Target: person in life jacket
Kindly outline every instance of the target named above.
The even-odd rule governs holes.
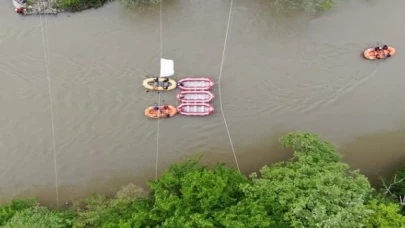
[[[169,85],[169,79],[166,77],[163,81],[163,86],[162,86],[164,90],[167,90]]]
[[[22,14],[23,14],[23,8],[21,7],[19,8],[17,8],[15,9],[17,13]]]
[[[153,88],[156,89],[157,89],[159,82],[159,78],[157,77],[153,79]]]

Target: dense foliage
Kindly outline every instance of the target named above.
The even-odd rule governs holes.
[[[261,168],[259,173],[254,173],[248,178],[231,168],[227,168],[224,164],[218,164],[212,168],[200,164],[199,159],[192,159],[180,164],[174,164],[160,176],[159,180],[147,182],[151,190],[148,194],[143,189],[132,184],[124,187],[111,199],[99,194],[94,194],[89,198],[77,202],[67,211],[53,211],[38,205],[34,200],[14,200],[9,204],[0,208],[0,228],[16,227],[95,228],[135,228],[139,227],[178,228],[218,227],[243,228],[247,227],[258,228],[278,227],[283,228],[304,228],[320,227],[349,228],[363,227],[368,228],[389,228],[396,227],[405,228],[405,218],[400,212],[402,207],[396,202],[390,201],[385,194],[380,194],[373,190],[367,179],[357,171],[351,170],[347,164],[341,162],[340,156],[330,143],[321,141],[318,136],[310,133],[295,132],[285,135],[281,140],[282,146],[293,149],[295,154],[292,159]],[[401,194],[404,189],[400,189]]]
[[[57,8],[64,9],[72,12],[77,11],[79,11],[91,8],[96,8],[100,7],[106,3],[114,0],[56,0],[54,3],[54,7]],[[160,2],[160,0],[118,0],[122,3],[127,7],[129,8],[152,7],[157,6]]]
[[[303,10],[307,12],[313,13],[331,8],[331,7],[341,0],[267,0],[276,11],[284,13],[286,12],[297,11]],[[79,11],[90,8],[97,8],[112,0],[55,0],[54,7],[64,9],[70,11]],[[128,8],[143,8],[154,7],[158,5],[162,0],[118,0]]]
[[[96,8],[100,7],[110,0],[56,0],[54,3],[54,7],[57,8],[64,9],[72,12],[77,11],[79,11],[91,8]]]
[[[139,8],[150,7],[154,7],[161,3],[159,2],[164,0],[118,0],[127,7],[130,8]]]
[[[36,204],[34,203],[36,203],[34,199],[24,199],[26,200],[18,199],[13,199],[10,204],[5,205],[1,207],[0,208],[0,226],[4,225],[17,213],[26,209],[30,208]]]
[[[271,4],[277,11],[282,12],[288,12],[292,11],[303,10],[307,12],[314,13],[320,10],[325,10],[330,8],[338,2],[340,0],[269,0]]]

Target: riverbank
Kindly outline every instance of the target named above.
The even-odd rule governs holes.
[[[98,8],[110,0],[98,0],[92,1],[86,0],[82,1],[76,0],[70,1],[72,0],[11,0],[17,12],[23,15],[55,15],[61,12],[67,11],[72,12],[80,11],[92,8]]]
[[[65,11],[73,12],[80,11],[92,8],[97,8],[103,6],[106,2],[116,1],[114,0],[12,0],[14,6],[17,12],[24,15],[54,14]],[[311,4],[307,4],[307,7],[296,7],[302,4],[293,4],[286,2],[281,1],[281,3],[273,4],[273,8],[278,12],[304,11],[306,12],[313,13],[317,12],[321,10],[326,10],[331,8],[340,0],[328,0],[321,4],[317,3]],[[129,8],[134,8],[154,6],[158,5],[162,0],[119,0],[122,4]],[[317,0],[308,0],[313,1],[317,2]]]
[[[12,2],[17,12],[18,12],[24,15],[37,15],[41,14],[42,15],[54,15],[64,11],[64,9],[61,9],[55,8],[55,0],[41,0],[43,1],[36,0],[26,1],[16,0],[12,0]],[[23,9],[19,12],[18,9]]]
[[[222,227],[323,227],[330,226],[343,228],[352,227],[405,227],[405,222],[402,207],[398,202],[398,195],[403,193],[404,185],[400,185],[399,178],[403,178],[404,174],[400,173],[383,187],[379,192],[372,188],[366,177],[356,171],[351,170],[349,166],[341,161],[341,156],[330,143],[319,139],[318,135],[302,132],[292,132],[280,138],[281,146],[294,150],[294,159],[279,163],[266,165],[259,170],[260,175],[255,172],[248,177],[243,175],[235,169],[226,167],[225,164],[217,164],[214,169],[202,164],[198,158],[171,165],[157,180],[148,182],[150,193],[133,184],[123,186],[112,199],[96,193],[90,197],[74,203],[66,202],[64,210],[52,210],[39,205],[34,199],[14,199],[10,204],[0,207],[3,213],[0,219],[0,227],[28,227],[32,224],[43,227],[79,228],[90,227],[162,227]]]
[[[11,0],[17,12],[23,15],[55,15],[61,12],[76,12],[85,10],[93,8],[98,8],[109,2],[112,2],[116,0]],[[148,6],[156,6],[161,0],[121,0],[120,2],[124,5],[129,8],[136,8]]]

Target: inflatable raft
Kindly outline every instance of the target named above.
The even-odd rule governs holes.
[[[169,105],[165,105],[167,106],[165,110],[165,106],[158,106],[160,110],[156,110],[155,111],[154,106],[150,107],[145,110],[145,115],[151,118],[164,118],[171,117],[177,114],[177,109],[173,106]]]
[[[181,103],[177,108],[178,113],[189,116],[205,116],[213,114],[214,110],[214,106],[210,104],[204,103],[193,103],[195,104],[189,103]]]
[[[212,79],[208,78],[185,78],[178,81],[178,87],[182,90],[210,90],[214,86],[214,82]]]
[[[159,78],[159,83],[158,81],[157,86],[154,86],[154,78],[148,78],[143,81],[143,86],[148,89],[150,90],[165,91],[169,91],[175,89],[177,85],[175,81],[171,79],[170,78],[168,82],[163,82],[165,78]],[[162,88],[165,86],[169,87],[166,89]]]
[[[213,100],[214,98],[214,94],[209,91],[181,91],[181,92],[177,94],[177,98],[180,102],[185,103],[194,103],[198,102],[203,103],[207,103]]]
[[[378,59],[377,56],[378,53],[380,57],[379,59],[385,59],[389,57],[389,55],[391,56],[395,55],[396,51],[393,47],[388,47],[388,49],[387,50],[375,51],[375,48],[370,48],[365,50],[363,54],[366,59],[373,60]],[[381,47],[380,47],[381,49],[383,48]]]

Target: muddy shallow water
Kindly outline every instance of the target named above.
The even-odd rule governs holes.
[[[55,206],[55,163],[60,201],[82,197],[93,191],[110,193],[129,181],[140,183],[155,177],[156,159],[159,174],[170,164],[200,152],[208,163],[225,162],[235,167],[235,160],[221,113],[218,98],[218,86],[214,87],[216,114],[206,118],[190,118],[179,116],[159,122],[159,151],[157,160],[157,121],[144,118],[143,110],[158,100],[158,95],[152,92],[146,93],[140,82],[147,76],[159,73],[160,44],[159,33],[159,11],[130,12],[117,3],[99,9],[47,17],[47,27],[42,27],[38,16],[21,17],[14,12],[10,2],[2,2],[0,9],[0,168],[0,198],[4,201],[15,195],[37,195],[45,203]],[[349,164],[376,180],[377,174],[387,175],[405,159],[401,150],[405,144],[404,123],[405,103],[403,51],[405,32],[403,28],[405,1],[389,0],[391,12],[380,19],[380,9],[386,7],[387,1],[359,1],[341,4],[329,12],[313,16],[303,15],[275,16],[264,1],[235,0],[233,10],[221,83],[223,107],[241,170],[246,173],[255,171],[264,164],[287,158],[290,154],[280,150],[277,140],[284,133],[295,130],[317,132],[338,146]],[[175,79],[188,76],[207,76],[218,80],[229,9],[229,1],[194,1],[178,0],[163,4],[163,57],[175,60]],[[365,61],[360,54],[367,47],[386,43],[397,48],[397,55],[385,61]],[[50,83],[54,122],[55,150],[53,144],[49,89],[43,44],[49,47]],[[170,104],[177,104],[175,97],[176,91],[161,93],[161,99]],[[43,43],[42,30],[46,36]]]

